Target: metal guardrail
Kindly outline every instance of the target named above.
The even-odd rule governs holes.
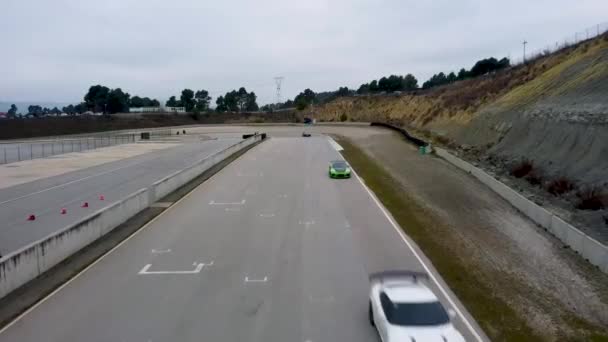
[[[122,144],[136,142],[136,134],[123,134],[121,135],[96,136],[68,139],[62,139],[38,141],[26,141],[6,143],[0,143],[0,164],[6,164],[19,161],[37,159],[66,153],[77,152]]]

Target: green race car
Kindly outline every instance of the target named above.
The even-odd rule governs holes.
[[[351,174],[351,170],[347,163],[345,161],[341,160],[337,160],[335,161],[331,161],[329,167],[329,177],[332,178],[350,178]]]

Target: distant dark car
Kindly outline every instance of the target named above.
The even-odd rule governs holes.
[[[311,137],[311,134],[306,132],[303,132],[302,135],[302,137]]]

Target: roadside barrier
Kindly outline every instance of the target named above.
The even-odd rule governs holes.
[[[545,229],[575,251],[592,264],[598,267],[604,272],[608,273],[608,246],[605,245],[585,234],[581,231],[552,213],[526,198],[506,185],[480,169],[440,148],[435,148],[436,154],[457,167],[472,175],[499,195],[534,222]]]
[[[405,129],[387,123],[377,122],[372,122],[371,121],[370,126],[379,126],[394,130],[401,133],[407,140],[411,142],[417,146],[426,146],[429,144],[428,143],[420,139],[410,135]]]
[[[28,245],[16,251],[0,257],[0,298],[46,272],[51,268],[109,232],[166,195],[192,180],[208,169],[246,147],[264,139],[257,134],[249,139],[244,140],[195,163],[187,168],[176,172],[156,182],[149,187],[141,189],[130,195],[103,208],[75,223]],[[27,220],[36,220],[35,215],[31,214]],[[88,202],[84,202],[82,207],[88,207]],[[68,212],[63,208],[60,214],[64,214]]]

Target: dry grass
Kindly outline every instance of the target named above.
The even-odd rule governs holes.
[[[540,170],[536,169],[532,169],[531,171],[526,174],[525,178],[528,183],[534,186],[537,186],[542,185],[544,177]]]
[[[608,198],[607,194],[603,193],[602,189],[592,186],[581,188],[576,194],[579,200],[577,204],[576,203],[576,208],[583,210],[600,210],[605,208],[606,202]]]
[[[556,196],[562,195],[571,191],[575,189],[575,183],[571,181],[571,180],[567,178],[562,176],[552,180],[547,184],[546,190],[553,195]]]
[[[510,169],[510,174],[517,178],[521,178],[529,174],[533,169],[533,162],[527,159],[524,159],[512,166],[511,171]]]

